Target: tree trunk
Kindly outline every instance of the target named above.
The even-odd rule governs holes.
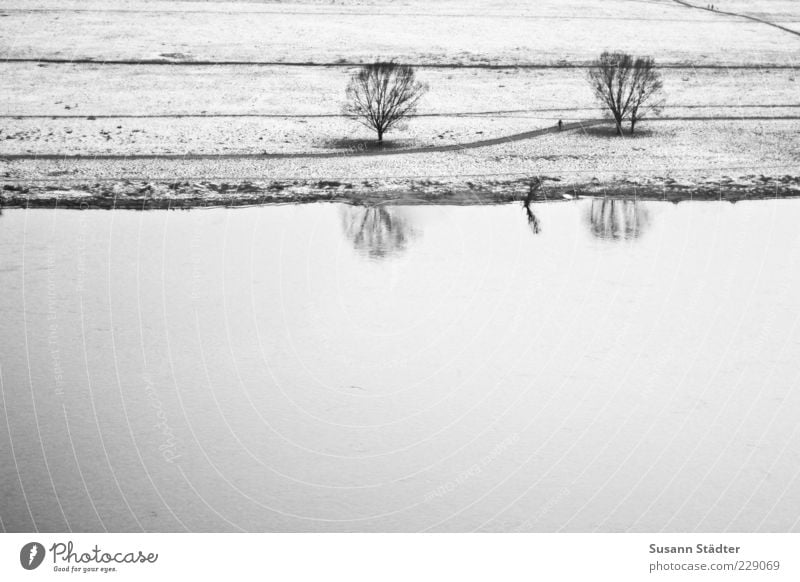
[[[378,129],[377,131],[378,135],[378,141],[380,144],[383,140],[383,133],[384,133],[382,129]]]
[[[634,134],[636,119],[632,117],[631,119],[630,132],[632,134]]]
[[[623,135],[622,130],[622,119],[616,117],[615,122],[616,130],[616,134],[617,136],[621,136]]]

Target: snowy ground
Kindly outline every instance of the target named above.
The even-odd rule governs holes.
[[[7,114],[0,129],[0,152],[7,154],[162,154],[284,152],[294,153],[341,150],[355,142],[373,140],[370,131],[339,115],[349,71],[337,68],[255,67],[179,67],[148,66],[52,65],[38,67],[17,63],[2,66],[10,82],[0,87]],[[549,70],[428,70],[419,73],[430,89],[419,110],[420,117],[411,120],[405,129],[388,135],[395,145],[410,146],[446,145],[502,136],[554,125],[560,118],[566,122],[598,118],[603,115],[590,94],[583,69]],[[662,117],[767,117],[800,116],[800,79],[792,69],[719,69],[664,70],[667,101]]]
[[[13,181],[128,176],[151,180],[168,176],[188,180],[206,177],[321,180],[345,178],[352,182],[386,178],[545,173],[572,182],[603,176],[658,175],[784,175],[800,165],[800,80],[795,69],[800,37],[747,19],[692,9],[671,1],[467,2],[367,2],[327,3],[110,1],[70,2],[6,0],[0,3],[0,67],[5,81],[0,88],[0,155],[32,158],[0,160],[0,175]],[[664,67],[666,105],[659,120],[643,124],[641,137],[619,140],[597,132],[559,134],[464,152],[372,158],[347,155],[371,146],[372,133],[339,114],[351,64],[380,57],[437,66],[418,70],[430,88],[415,119],[387,137],[393,149],[460,145],[554,126],[557,122],[596,119],[602,115],[589,91],[582,66],[605,48],[652,54]],[[82,161],[37,160],[37,156],[303,154],[342,153],[333,159],[183,161],[152,160]],[[779,0],[721,3],[717,7],[792,26],[800,19],[796,4]],[[286,66],[277,63],[326,63],[331,66]]]
[[[548,0],[536,3],[488,1],[402,2],[341,3],[147,2],[120,1],[60,2],[52,0],[7,0],[2,3],[4,32],[0,50],[5,58],[114,59],[165,59],[181,61],[358,62],[379,57],[429,64],[549,64],[588,61],[605,48],[638,51],[646,50],[664,62],[688,64],[796,63],[796,45],[780,34],[765,33],[761,24],[739,18],[686,8],[672,1],[633,2],[626,0]],[[774,17],[791,21],[798,12],[790,3],[779,2]],[[772,16],[772,2],[747,3],[750,10]],[[738,50],[730,50],[734,40]]]

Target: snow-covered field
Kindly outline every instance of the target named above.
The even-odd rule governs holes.
[[[425,3],[420,1],[276,2],[216,2],[7,0],[0,2],[0,66],[5,83],[0,84],[0,156],[256,154],[348,153],[365,147],[375,136],[339,113],[352,64],[380,57],[421,64],[418,76],[430,86],[416,118],[388,136],[390,148],[450,146],[506,136],[602,116],[588,88],[584,65],[606,48],[652,55],[663,68],[666,103],[659,120],[640,126],[645,134],[629,143],[594,134],[563,134],[453,154],[389,157],[216,163],[206,169],[193,162],[175,167],[175,176],[260,174],[266,177],[300,174],[313,180],[349,176],[539,172],[557,175],[647,171],[659,166],[674,174],[693,167],[742,173],[786,171],[799,165],[800,80],[796,68],[800,36],[743,18],[689,8],[673,1],[582,0],[527,2],[474,1]],[[779,0],[723,1],[716,7],[792,26],[800,17],[796,3]],[[11,160],[0,163],[6,178],[17,180],[87,172],[85,163],[48,170],[55,162]],[[160,172],[169,163],[157,161],[106,164],[91,171],[97,174]]]
[[[22,117],[5,120],[0,132],[0,152],[7,154],[162,154],[284,152],[296,153],[340,150],[349,143],[374,139],[367,129],[339,116],[349,71],[338,68],[254,67],[196,67],[69,65],[50,65],[39,67],[20,63],[5,65],[7,82],[0,91],[8,115]],[[406,129],[388,135],[395,145],[416,146],[446,145],[499,137],[554,125],[560,118],[566,122],[596,118],[602,115],[591,95],[582,69],[450,70],[424,69],[419,76],[431,87],[419,110],[420,117],[409,122]],[[667,101],[662,117],[753,117],[800,116],[800,81],[793,70],[692,69],[664,71]]]
[[[743,19],[689,9],[671,1],[587,0],[424,2],[420,0],[403,2],[343,3],[146,2],[114,1],[75,2],[8,0],[2,4],[4,33],[0,50],[5,58],[114,59],[167,59],[181,61],[358,62],[379,57],[426,64],[550,64],[588,61],[605,48],[637,52],[645,50],[664,62],[688,64],[795,63],[797,52],[795,44],[779,34],[765,33],[761,24]],[[780,19],[790,19],[797,9],[781,1],[777,10]],[[764,1],[760,13],[771,13],[770,2]]]
[[[487,147],[452,152],[360,157],[346,154],[325,158],[177,159],[129,159],[107,160],[38,159],[16,160],[7,164],[11,172],[21,177],[35,175],[90,182],[95,179],[109,180],[118,177],[144,177],[161,180],[219,179],[304,180],[327,179],[356,183],[362,180],[392,180],[451,177],[480,183],[480,176],[543,175],[558,177],[564,182],[579,183],[593,179],[628,178],[638,174],[680,177],[761,174],[774,175],[797,174],[797,165],[786,161],[800,159],[800,144],[795,137],[800,131],[800,121],[767,121],[743,125],[735,120],[710,122],[658,121],[646,126],[636,137],[614,138],[610,129],[599,127]]]

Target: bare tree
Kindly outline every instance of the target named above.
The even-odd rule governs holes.
[[[377,62],[360,67],[352,76],[346,90],[346,102],[343,108],[343,113],[367,127],[377,132],[378,141],[382,142],[384,134],[402,120],[415,112],[421,98],[427,90],[427,86],[417,80],[413,67],[389,62]]]
[[[660,96],[663,87],[663,83],[654,61],[651,57],[640,57],[635,60],[632,87],[632,94],[629,107],[630,127],[630,133],[634,133],[636,123],[644,117],[645,113],[649,110],[657,111],[662,106],[663,102]]]
[[[630,55],[619,52],[603,52],[598,60],[589,70],[588,77],[593,91],[597,99],[608,108],[615,122],[617,135],[622,135],[621,127],[628,110],[628,98],[630,94],[630,82],[633,60]]]
[[[610,111],[615,123],[617,135],[622,135],[622,123],[628,117],[631,121],[631,132],[633,132],[637,121],[641,120],[648,108],[657,106],[655,99],[662,89],[663,85],[653,59],[649,57],[634,57],[626,53],[618,52],[603,52],[600,57],[590,69],[588,74],[589,82],[596,97]]]

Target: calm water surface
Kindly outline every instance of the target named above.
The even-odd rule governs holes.
[[[520,205],[359,207],[321,204],[169,212],[6,210],[0,216],[0,519],[4,530],[517,531],[798,531],[800,499],[800,200],[723,203],[639,203],[586,201],[537,204],[529,214]]]

